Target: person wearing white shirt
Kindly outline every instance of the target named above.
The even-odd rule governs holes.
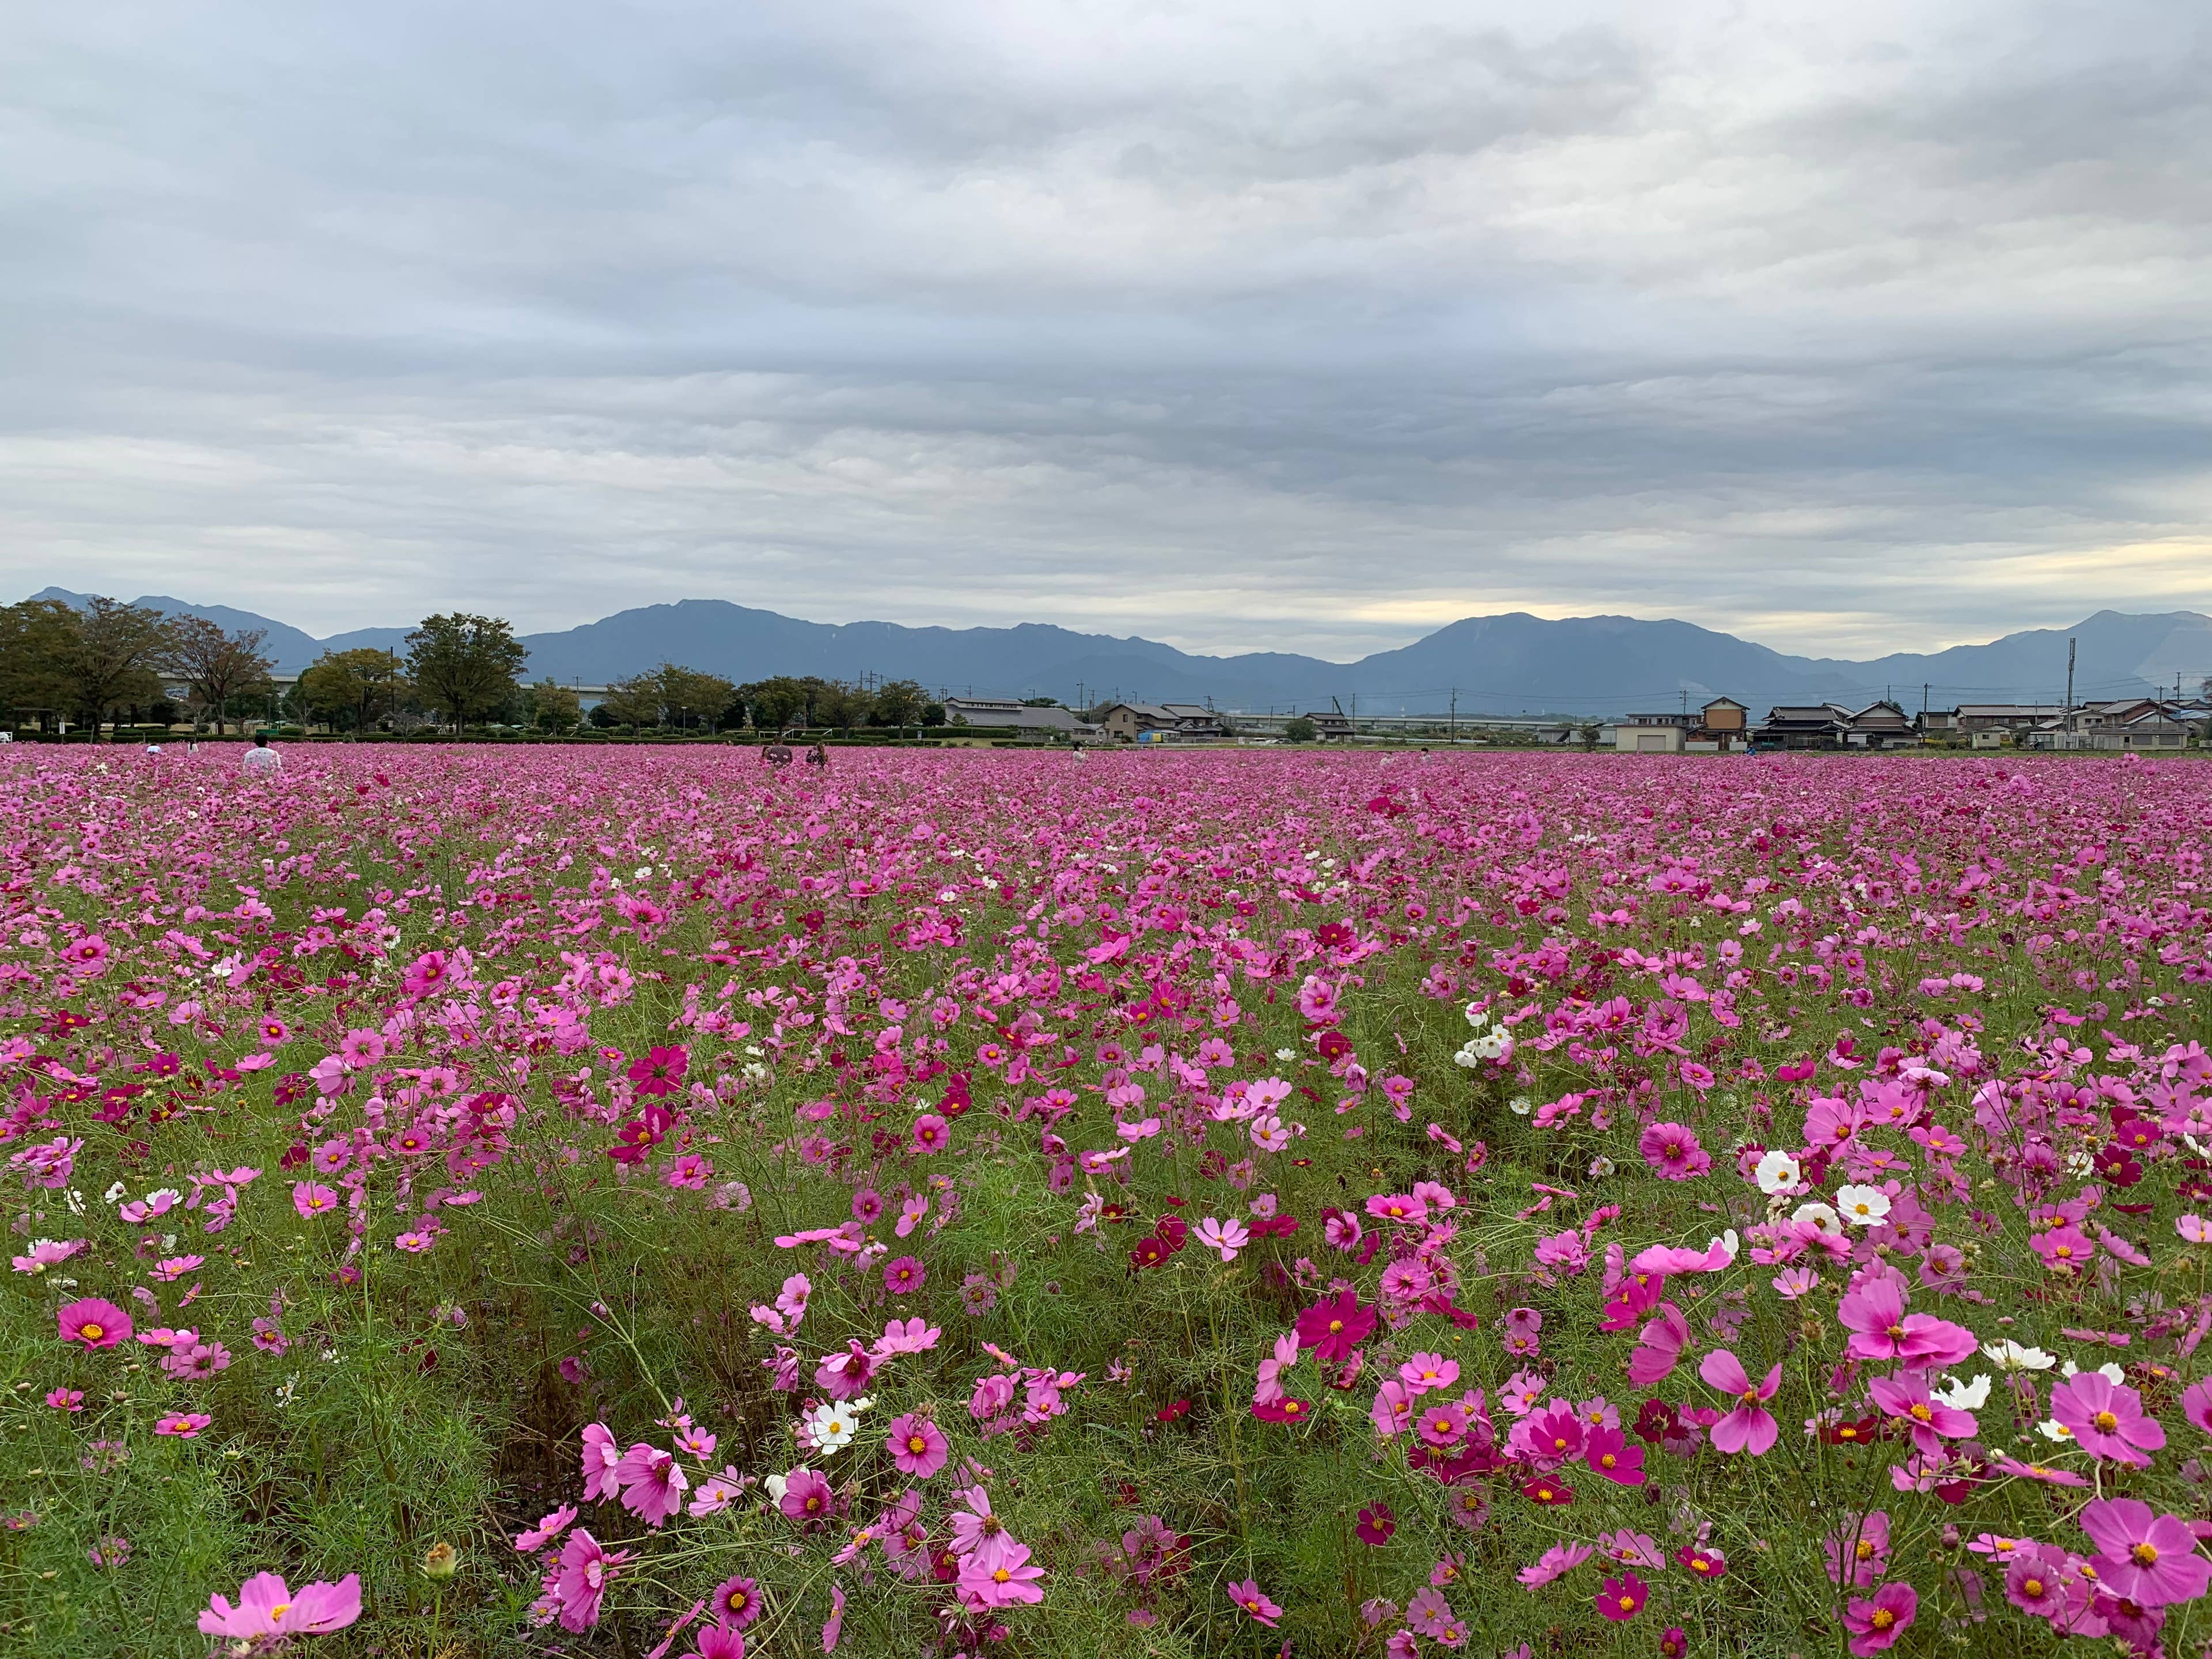
[[[250,775],[273,775],[282,769],[283,761],[281,755],[268,745],[266,735],[256,735],[253,746],[246,752],[242,763],[243,769]]]

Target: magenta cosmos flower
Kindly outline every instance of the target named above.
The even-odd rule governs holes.
[[[2203,1595],[2212,1577],[2212,1566],[2197,1553],[2193,1534],[2185,1522],[2172,1516],[2155,1516],[2148,1504],[2138,1499],[2093,1500],[2081,1510],[2081,1523],[2100,1552],[2094,1563],[2100,1580],[2112,1593],[2148,1607],[2193,1600]]]
[[[665,1097],[682,1085],[688,1069],[688,1053],[683,1048],[653,1048],[647,1056],[631,1063],[627,1073],[637,1095]]]
[[[203,1634],[249,1640],[262,1637],[325,1632],[347,1627],[357,1621],[362,1609],[358,1575],[350,1573],[336,1583],[316,1582],[293,1592],[281,1576],[265,1571],[244,1581],[235,1608],[221,1595],[211,1595],[208,1609],[200,1613],[197,1626]]]
[[[2142,1411],[2140,1395],[2133,1388],[2114,1383],[2100,1372],[2084,1371],[2054,1385],[2051,1395],[2051,1416],[2092,1455],[2141,1467],[2148,1461],[2141,1454],[2162,1449],[2166,1440],[2162,1426]]]
[[[1905,1313],[1906,1296],[1901,1283],[1886,1276],[1861,1285],[1844,1294],[1837,1310],[1838,1321],[1852,1333],[1847,1351],[1850,1358],[1880,1360],[1901,1360],[1920,1368],[1936,1368],[1960,1364],[1976,1351],[1974,1335],[1957,1324],[1927,1315]]]
[[[920,1290],[927,1281],[926,1269],[918,1259],[911,1255],[903,1255],[885,1262],[882,1271],[886,1290],[896,1295],[906,1295]]]
[[[330,1188],[317,1182],[302,1181],[294,1186],[292,1196],[295,1211],[305,1219],[331,1212],[337,1206],[338,1200],[337,1193]]]
[[[1231,1583],[1228,1589],[1229,1596],[1241,1608],[1262,1625],[1273,1628],[1284,1611],[1283,1607],[1273,1602],[1259,1588],[1255,1578]]]
[[[902,1474],[915,1479],[929,1479],[942,1469],[949,1457],[948,1443],[942,1431],[931,1420],[915,1413],[905,1413],[893,1419],[888,1428],[888,1448],[895,1466]]]
[[[1711,1387],[1735,1397],[1737,1404],[1711,1427],[1710,1437],[1716,1449],[1724,1453],[1747,1451],[1757,1457],[1774,1447],[1778,1437],[1778,1425],[1760,1403],[1772,1397],[1778,1389],[1783,1367],[1778,1363],[1758,1386],[1753,1385],[1735,1353],[1724,1349],[1709,1353],[1700,1365],[1699,1374]]]
[[[1639,1138],[1638,1149],[1650,1168],[1662,1179],[1684,1180],[1705,1174],[1711,1167],[1711,1157],[1704,1151],[1694,1132],[1684,1125],[1668,1121],[1647,1127]]]
[[[1917,1613],[1917,1594],[1908,1583],[1894,1583],[1884,1586],[1871,1598],[1852,1598],[1844,1609],[1844,1623],[1853,1637],[1849,1644],[1851,1654],[1863,1656],[1888,1650],[1913,1622]]]
[[[1648,1599],[1649,1585],[1632,1572],[1620,1577],[1605,1578],[1595,1599],[1597,1609],[1608,1621],[1623,1622],[1632,1618],[1642,1609]]]
[[[793,1473],[788,1478],[779,1507],[788,1518],[811,1525],[826,1521],[834,1511],[834,1492],[825,1478],[817,1472],[801,1468]]]
[[[730,1630],[742,1630],[753,1622],[762,1611],[763,1601],[753,1578],[734,1576],[716,1587],[708,1602],[715,1613],[718,1624]]]
[[[1312,1306],[1297,1316],[1296,1327],[1301,1346],[1315,1350],[1319,1359],[1331,1362],[1342,1359],[1365,1340],[1378,1323],[1376,1310],[1359,1304],[1354,1292],[1346,1291]]]
[[[113,1304],[100,1298],[83,1298],[66,1304],[58,1310],[57,1316],[60,1340],[82,1345],[88,1350],[111,1348],[132,1335],[134,1328],[131,1317]]]

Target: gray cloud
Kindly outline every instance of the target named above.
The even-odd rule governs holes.
[[[2212,132],[2205,24],[2183,3],[1766,8],[1372,4],[928,7],[94,8],[31,18],[0,71],[0,542],[16,586],[166,591],[248,605],[325,632],[465,602],[552,627],[655,599],[720,596],[826,620],[1062,621],[1212,647],[1362,653],[1479,611],[1674,614],[1794,648],[1851,653],[1933,646],[2117,607],[2207,608]]]

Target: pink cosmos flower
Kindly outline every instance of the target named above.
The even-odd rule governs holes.
[[[1824,1535],[1822,1546],[1832,1582],[1856,1588],[1863,1587],[1880,1580],[1886,1570],[1889,1542],[1889,1521],[1886,1512],[1876,1510]]]
[[[944,1467],[949,1456],[948,1442],[940,1430],[926,1418],[909,1413],[893,1419],[888,1428],[888,1447],[895,1467],[903,1474],[923,1480],[931,1478]]]
[[[155,1434],[188,1439],[194,1438],[211,1425],[211,1417],[205,1413],[171,1413],[163,1415],[157,1421],[155,1430]]]
[[[513,1541],[514,1549],[524,1553],[533,1553],[564,1532],[575,1518],[579,1511],[574,1506],[564,1505],[544,1516],[535,1526],[517,1535]]]
[[[1853,1637],[1849,1645],[1851,1654],[1863,1656],[1888,1650],[1915,1620],[1918,1595],[1911,1585],[1899,1582],[1883,1586],[1872,1598],[1853,1598],[1846,1606],[1842,1620]]]
[[[1701,1176],[1711,1169],[1711,1156],[1704,1151],[1694,1132],[1680,1123],[1667,1122],[1650,1126],[1638,1139],[1638,1150],[1650,1169],[1662,1179],[1680,1181]]]
[[[1925,1373],[1909,1370],[1894,1377],[1877,1377],[1869,1383],[1869,1394],[1875,1404],[1887,1415],[1907,1423],[1916,1446],[1926,1456],[1938,1455],[1944,1438],[1964,1438],[1978,1433],[1978,1423],[1972,1415],[1932,1398]]]
[[[1229,1584],[1227,1593],[1233,1602],[1260,1623],[1270,1628],[1275,1627],[1285,1609],[1273,1601],[1260,1589],[1255,1579],[1248,1579]]]
[[[878,1358],[884,1359],[899,1355],[918,1354],[933,1349],[942,1334],[941,1328],[928,1325],[924,1318],[917,1316],[903,1321],[895,1318],[887,1322],[884,1332],[871,1351]]]
[[[2163,1426],[2143,1412],[2140,1395],[2134,1389],[2114,1383],[2099,1371],[2082,1371],[2052,1386],[2051,1414],[2091,1455],[2140,1467],[2148,1462],[2143,1453],[2162,1449],[2166,1443]]]
[[[599,1501],[617,1497],[620,1484],[617,1472],[622,1462],[623,1452],[606,1427],[596,1422],[586,1425],[581,1432],[583,1474],[585,1481],[585,1501]]]
[[[1553,1545],[1547,1548],[1536,1564],[1519,1570],[1516,1576],[1519,1583],[1531,1589],[1539,1589],[1577,1568],[1589,1559],[1593,1552],[1590,1547],[1576,1543]]]
[[[1249,1243],[1250,1234],[1243,1224],[1232,1217],[1224,1223],[1210,1216],[1201,1219],[1194,1231],[1200,1245],[1218,1250],[1224,1263],[1232,1261],[1243,1248]]]
[[[2113,1594],[2151,1608],[2196,1599],[2204,1595],[2212,1577],[2212,1567],[2197,1550],[2195,1536],[2186,1522],[2171,1515],[2155,1516],[2149,1504],[2132,1498],[2091,1501],[2081,1511],[2081,1524],[2100,1552],[2094,1562],[2100,1582]]]
[[[1456,1444],[1466,1434],[1470,1420],[1467,1410],[1455,1401],[1437,1401],[1423,1407],[1417,1413],[1414,1419],[1416,1431],[1422,1440],[1430,1446],[1441,1449]]]
[[[100,1298],[83,1298],[65,1304],[56,1311],[60,1340],[82,1345],[88,1351],[111,1348],[132,1336],[134,1327],[129,1316],[113,1304]]]
[[[779,1507],[787,1518],[810,1525],[827,1521],[835,1510],[834,1494],[826,1479],[817,1472],[802,1468],[790,1474]]]
[[[955,1495],[965,1507],[953,1511],[951,1516],[951,1548],[957,1557],[981,1561],[987,1566],[994,1565],[1017,1542],[993,1511],[988,1493],[981,1485],[959,1491]]]
[[[1625,1486],[1642,1486],[1647,1478],[1642,1465],[1646,1455],[1644,1447],[1629,1443],[1618,1428],[1599,1428],[1590,1431],[1584,1442],[1583,1456],[1587,1467],[1607,1480]]]
[[[944,1150],[949,1144],[949,1126],[945,1119],[935,1113],[926,1113],[916,1118],[912,1129],[911,1150],[920,1153],[932,1153]]]
[[[1295,1331],[1277,1337],[1270,1357],[1259,1364],[1253,1403],[1257,1406],[1271,1404],[1284,1398],[1286,1393],[1280,1378],[1296,1364],[1300,1351],[1298,1337]]]
[[[294,1185],[292,1198],[295,1211],[305,1219],[333,1211],[338,1205],[338,1195],[332,1188],[313,1182],[302,1181]]]
[[[633,1444],[614,1468],[615,1478],[621,1483],[620,1504],[656,1529],[682,1506],[682,1495],[690,1484],[675,1454],[644,1442]]]
[[[1035,1582],[1042,1577],[1042,1570],[1031,1564],[1029,1547],[1009,1538],[1003,1550],[988,1562],[979,1555],[963,1559],[955,1588],[963,1601],[973,1609],[997,1608],[1021,1603],[1041,1603],[1044,1593]]]
[[[579,1528],[571,1534],[562,1547],[554,1590],[559,1604],[559,1621],[564,1629],[580,1633],[598,1623],[603,1594],[620,1566],[630,1559],[631,1552],[608,1552],[587,1529]]]
[[[1632,1385],[1649,1389],[1672,1373],[1692,1333],[1687,1320],[1672,1301],[1661,1301],[1654,1317],[1646,1322],[1639,1334],[1638,1345],[1631,1353],[1627,1372]]]
[[[2212,1435],[2212,1378],[2207,1378],[2192,1384],[2184,1392],[2180,1401],[2185,1419],[2203,1431]]]
[[[885,1262],[882,1273],[885,1288],[894,1295],[906,1295],[920,1290],[927,1281],[926,1269],[916,1257],[903,1255]]]
[[[1900,1280],[1887,1275],[1864,1280],[1844,1295],[1838,1307],[1838,1321],[1853,1333],[1846,1351],[1851,1358],[1882,1360],[1901,1360],[1916,1368],[1941,1368],[1962,1363],[1974,1353],[1977,1341],[1971,1333],[1953,1322],[1922,1314],[1907,1314],[1905,1291]]]
[[[1726,1454],[1748,1450],[1755,1457],[1771,1449],[1778,1437],[1778,1425],[1760,1402],[1771,1399],[1778,1389],[1783,1368],[1778,1362],[1755,1388],[1734,1352],[1724,1349],[1709,1353],[1700,1365],[1700,1376],[1711,1388],[1736,1397],[1737,1405],[1711,1426],[1710,1434],[1714,1448]]]
[[[358,1574],[349,1574],[337,1583],[311,1583],[293,1592],[280,1575],[265,1572],[249,1577],[241,1587],[235,1608],[221,1595],[211,1595],[208,1609],[200,1613],[197,1627],[206,1635],[249,1640],[266,1637],[325,1632],[351,1626],[360,1617],[361,1603]]]

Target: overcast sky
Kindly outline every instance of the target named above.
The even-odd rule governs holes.
[[[1676,616],[1793,650],[1856,655],[1953,643],[2113,609],[2212,611],[2212,14],[2197,0],[1859,0],[1854,4],[1341,0],[664,3],[125,3],[13,8],[0,100],[0,599],[45,586],[238,604],[323,634],[467,605],[548,629],[654,600],[717,596],[821,621],[1057,622],[1209,650],[1279,647],[1347,658],[1487,611]]]

